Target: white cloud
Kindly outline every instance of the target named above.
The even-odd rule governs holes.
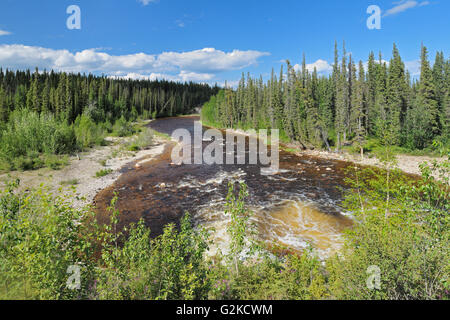
[[[311,74],[314,70],[315,67],[317,71],[319,73],[327,73],[332,71],[333,67],[327,61],[320,59],[319,59],[313,63],[309,64],[306,64],[306,68]],[[298,71],[301,70],[301,65],[297,64],[294,66],[294,70]]]
[[[430,2],[428,1],[424,1],[420,2],[415,0],[403,0],[398,2],[394,2],[395,6],[385,12],[384,17],[397,14],[405,11],[412,8],[417,7],[422,7],[430,4]]]
[[[139,0],[137,1],[141,3],[145,6],[146,6],[151,3],[153,2],[157,2],[157,0]]]
[[[420,60],[414,60],[412,61],[406,61],[405,64],[405,68],[409,71],[411,76],[414,77],[419,76],[420,74],[421,65]]]
[[[314,70],[315,67],[318,73],[326,72],[330,72],[332,71],[332,67],[327,61],[320,59],[315,62],[311,64],[307,64],[306,67],[308,71],[313,72]]]
[[[217,85],[221,87],[225,87],[226,86],[228,88],[237,89],[239,85],[240,81],[240,80],[231,80],[226,81],[222,81],[217,83]]]
[[[133,73],[123,74],[123,72],[117,72],[116,75],[112,75],[109,77],[113,78],[139,80],[162,80],[162,79],[171,81],[190,82],[188,81],[199,82],[209,82],[216,76],[213,74],[205,74],[190,72],[181,71],[179,74],[175,74],[155,73],[145,74]]]
[[[208,81],[213,79],[217,73],[234,70],[238,70],[256,64],[259,58],[268,55],[268,53],[250,50],[246,51],[236,50],[229,52],[208,48],[185,52],[165,52],[158,54],[139,53],[126,55],[113,55],[94,49],[88,49],[73,53],[67,50],[57,50],[33,46],[15,45],[0,45],[0,67],[12,69],[31,69],[35,68],[60,71],[102,73],[113,76],[136,77],[174,79],[184,81]]]
[[[9,35],[12,33],[4,30],[1,30],[0,28],[0,36],[4,36]]]
[[[369,62],[367,61],[365,62],[363,62],[363,67],[366,72],[368,71],[368,66]],[[381,61],[382,64],[386,64],[387,68],[388,67],[390,63],[391,62],[383,59]],[[379,60],[377,57],[375,60],[376,65],[377,64],[379,64]]]
[[[257,63],[259,58],[265,56],[269,55],[269,53],[250,50],[246,51],[234,50],[228,53],[212,48],[204,48],[204,49],[180,53],[176,52],[165,52],[159,55],[157,59],[158,66],[168,66],[166,67],[176,66],[184,70],[199,72],[217,72],[242,69],[249,66]]]

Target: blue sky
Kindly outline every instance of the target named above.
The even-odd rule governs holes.
[[[0,65],[4,68],[41,68],[99,74],[122,77],[197,81],[222,84],[226,79],[233,85],[240,77],[242,72],[268,77],[273,66],[278,71],[282,61],[288,59],[294,64],[300,63],[304,51],[310,68],[316,67],[323,73],[327,73],[333,60],[334,41],[346,41],[347,49],[356,60],[366,61],[369,51],[383,51],[385,60],[389,60],[393,42],[397,43],[403,59],[413,74],[417,73],[421,41],[430,49],[430,59],[434,60],[436,50],[443,51],[447,58],[450,52],[450,18],[450,0],[399,0],[395,1],[375,0],[319,0],[315,1],[295,0],[264,1],[244,0],[219,1],[215,0],[69,0],[0,0]],[[366,12],[368,5],[378,5],[382,10],[382,30],[369,30],[366,26],[366,21],[369,16]],[[81,10],[81,30],[69,30],[66,26],[67,15],[66,10],[69,5],[78,5]]]

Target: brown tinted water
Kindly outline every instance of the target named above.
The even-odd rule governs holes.
[[[310,243],[317,249],[319,254],[326,255],[340,247],[342,231],[352,226],[352,220],[343,214],[339,206],[342,196],[338,188],[343,186],[344,172],[349,163],[312,157],[307,155],[299,156],[280,150],[280,172],[273,175],[261,175],[261,165],[173,165],[171,159],[171,151],[176,143],[169,143],[162,155],[136,169],[133,163],[122,169],[124,174],[110,187],[102,191],[95,197],[99,222],[108,222],[107,208],[115,191],[119,193],[117,207],[121,211],[120,221],[123,226],[143,218],[154,236],[159,235],[167,223],[178,223],[184,212],[190,212],[195,223],[207,227],[215,227],[214,238],[218,248],[225,250],[227,239],[226,227],[228,218],[223,214],[228,181],[242,181],[247,184],[249,193],[247,203],[254,213],[254,221],[257,226],[260,239],[280,245],[287,246],[289,250],[300,251]],[[187,117],[159,119],[151,123],[150,127],[157,131],[171,135],[175,129],[184,128],[193,133],[194,121],[199,121],[198,117]],[[204,147],[211,142],[202,142]]]

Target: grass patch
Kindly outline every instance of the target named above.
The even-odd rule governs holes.
[[[47,167],[53,170],[59,170],[68,165],[69,164],[69,160],[68,156],[64,155],[51,155],[39,154],[31,151],[28,155],[24,156],[19,156],[9,161],[5,159],[0,159],[0,171],[6,172],[13,171],[25,171],[36,170]]]
[[[411,149],[406,147],[398,146],[391,146],[392,150],[395,155],[425,156],[437,157],[439,154],[438,150],[432,146],[426,148],[421,150],[419,149]],[[383,147],[378,139],[373,137],[368,139],[364,145],[364,154],[368,156],[369,158],[375,156],[381,152],[383,152],[384,147]],[[355,145],[346,146],[342,147],[342,150],[347,152],[351,154],[355,154],[356,155],[360,153],[359,147]]]
[[[71,179],[69,180],[62,181],[61,180],[60,185],[64,186],[73,185],[71,186],[75,185],[78,185],[79,183],[78,179]]]
[[[54,155],[49,155],[44,157],[44,162],[45,166],[54,170],[59,170],[68,165],[69,163],[69,159],[67,155],[62,156]]]
[[[281,150],[285,151],[286,152],[292,153],[296,153],[300,150],[294,148],[284,147],[285,146],[280,146]]]
[[[114,171],[111,169],[103,169],[97,172],[96,173],[96,178],[100,178],[108,175],[112,173]]]

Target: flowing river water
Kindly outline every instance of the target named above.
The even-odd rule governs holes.
[[[133,163],[122,169],[123,173],[114,185],[100,192],[94,200],[100,222],[107,222],[109,218],[107,208],[113,196],[114,191],[118,192],[117,208],[121,211],[120,222],[123,226],[143,218],[154,236],[161,234],[164,226],[168,223],[177,223],[186,211],[192,215],[195,224],[214,229],[213,238],[216,250],[226,251],[228,237],[226,229],[229,218],[224,213],[225,198],[227,194],[229,181],[241,181],[247,183],[249,194],[247,204],[254,213],[253,220],[257,228],[259,238],[269,244],[285,247],[290,251],[301,252],[310,243],[323,258],[342,247],[342,232],[352,226],[352,220],[344,214],[339,206],[342,196],[340,189],[344,184],[344,169],[351,163],[323,159],[305,155],[298,156],[281,150],[279,155],[280,169],[278,173],[269,175],[261,175],[261,165],[173,165],[171,158],[171,153],[175,143],[168,144],[162,154],[146,163],[137,169]],[[194,121],[200,121],[198,116],[159,119],[150,123],[152,129],[171,135],[175,129],[185,128],[193,135]],[[204,147],[211,142],[202,142]]]

